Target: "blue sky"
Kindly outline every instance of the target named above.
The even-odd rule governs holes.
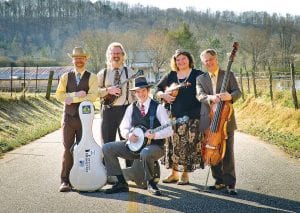
[[[144,6],[150,5],[151,6],[155,6],[164,9],[168,8],[173,7],[179,8],[185,10],[187,6],[193,7],[197,10],[204,11],[209,8],[213,11],[220,10],[218,11],[231,10],[237,12],[237,13],[245,11],[265,11],[271,14],[275,12],[280,14],[284,16],[288,13],[292,15],[300,15],[300,10],[296,4],[297,0],[215,0],[211,1],[207,0],[109,0],[116,2],[121,1],[129,4],[130,5],[140,4]],[[90,1],[94,2],[97,0],[92,0]]]

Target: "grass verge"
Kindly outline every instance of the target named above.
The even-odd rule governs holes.
[[[40,95],[35,96],[27,95],[26,98],[20,97],[14,97],[12,98],[1,94],[0,97],[0,154],[11,150],[15,148],[28,143],[60,128],[60,124],[62,108],[61,104],[52,98],[48,100],[44,97]]]
[[[238,124],[238,130],[248,133],[252,135],[258,136],[265,141],[269,142],[273,144],[277,145],[292,156],[296,158],[300,158],[300,110],[296,110],[292,108],[289,108],[278,103],[274,106],[268,101],[264,98],[255,98],[250,96],[243,102],[239,101],[235,107],[236,112],[236,116]]]

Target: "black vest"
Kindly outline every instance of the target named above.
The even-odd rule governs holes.
[[[137,104],[137,102],[134,102],[133,105],[132,119],[132,123],[131,123],[133,127],[140,126],[140,125],[145,127],[146,129],[150,129],[150,109],[152,109],[154,113],[154,120],[152,129],[153,129],[160,126],[161,125],[159,121],[156,116],[157,106],[158,108],[158,102],[151,100],[148,112],[147,113],[143,118]],[[156,144],[162,146],[164,145],[164,139],[152,139],[151,142],[151,144]]]
[[[81,78],[79,85],[76,84],[75,72],[69,72],[68,74],[68,78],[67,82],[66,91],[68,93],[77,92],[82,90],[88,93],[89,89],[89,83],[90,73],[86,71],[85,71],[83,76]],[[78,108],[80,103],[73,103],[70,105],[66,105],[65,103],[64,109],[64,113],[72,116],[75,117],[79,116],[79,113]]]

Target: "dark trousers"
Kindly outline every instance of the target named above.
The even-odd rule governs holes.
[[[220,163],[215,166],[211,166],[212,171],[212,175],[216,181],[216,184],[224,183],[226,185],[233,187],[235,187],[236,183],[235,165],[234,154],[234,131],[228,133],[228,138],[226,141],[226,149],[225,154],[223,159]]]
[[[119,140],[123,140],[125,139],[121,136],[119,127],[125,113],[126,109],[128,105],[123,105],[121,106],[113,106],[109,108],[105,107],[103,107],[102,112],[102,118],[101,131],[103,142],[104,144],[110,142],[116,141],[116,137],[117,131],[119,136]],[[127,167],[131,166],[133,161],[128,159],[126,161],[126,165]]]
[[[125,159],[133,160],[136,159],[141,159],[144,171],[139,171],[144,174],[144,180],[152,180],[154,177],[154,163],[164,155],[164,151],[163,147],[158,145],[152,144],[147,146],[141,150],[140,154],[134,154],[126,147],[125,142],[116,141],[116,142],[104,144],[102,148],[103,153],[105,162],[107,162],[106,167],[108,176],[114,176],[123,174],[119,162],[118,157]]]
[[[113,106],[109,108],[103,107],[102,112],[102,116],[101,131],[103,142],[104,144],[109,142],[116,141],[116,133],[118,132],[121,141],[125,139],[121,137],[119,127],[125,113],[127,106],[128,105],[124,105],[122,106]]]
[[[75,138],[77,143],[81,140],[82,134],[82,129],[81,122],[79,117],[73,117],[69,115],[64,115],[64,120],[62,125],[62,129],[64,150],[62,163],[61,178],[61,182],[64,182],[69,183],[69,177],[70,171],[73,165],[73,158],[72,154],[70,150],[73,144],[74,144]]]

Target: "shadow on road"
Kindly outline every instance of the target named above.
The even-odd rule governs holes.
[[[155,206],[169,210],[172,210],[182,212],[205,212],[209,211],[216,212],[227,212],[235,210],[239,212],[300,212],[300,202],[272,196],[265,195],[245,190],[238,190],[238,196],[231,196],[226,194],[225,191],[218,191],[204,192],[204,186],[195,184],[191,184],[183,189],[178,188],[178,185],[168,185],[162,184],[160,187],[163,193],[163,197],[158,197],[149,195],[146,190],[139,189],[141,193],[137,192],[136,188],[130,187],[130,193],[120,193],[108,195],[103,192],[104,191],[89,193],[84,193],[80,192],[81,196],[98,197],[104,199],[114,199],[148,205]],[[138,208],[142,208],[140,204]]]

